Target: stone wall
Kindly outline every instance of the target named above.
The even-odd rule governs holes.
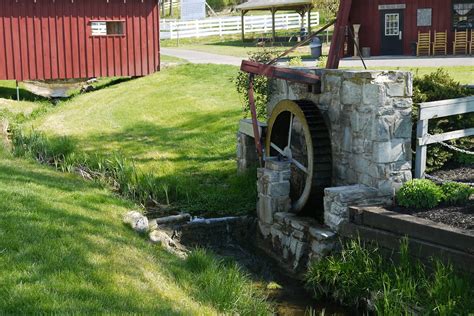
[[[332,158],[333,163],[332,178],[333,186],[325,189],[324,196],[324,223],[318,223],[313,219],[300,217],[291,213],[289,194],[289,162],[270,157],[266,158],[265,168],[258,169],[258,197],[257,208],[259,230],[266,243],[264,248],[290,270],[298,273],[305,270],[310,260],[319,260],[338,247],[337,234],[349,219],[349,207],[389,204],[396,190],[406,181],[411,179],[411,142],[412,78],[410,73],[399,72],[322,70],[312,70],[304,67],[302,70],[319,74],[322,79],[321,94],[310,92],[307,85],[294,83],[282,80],[272,80],[272,94],[268,106],[269,114],[277,103],[285,99],[311,101],[320,109],[330,133]]]
[[[322,112],[331,134],[332,151],[333,161],[339,162],[333,166],[333,186],[361,184],[378,189],[386,195],[393,195],[403,182],[411,179],[411,138],[412,78],[411,73],[405,72],[322,70],[303,68],[299,70],[320,74],[322,79],[321,94],[310,93],[307,85],[295,83],[277,79],[272,81],[272,93],[268,106],[269,113],[279,101],[286,99],[295,100],[308,100],[313,102]]]
[[[290,174],[290,165],[288,161],[281,161],[275,158],[267,158],[264,168],[257,169],[258,179],[257,183],[258,193],[257,209],[259,230],[265,242],[261,245],[264,250],[275,258],[287,269],[298,274],[304,272],[310,260],[318,260],[331,252],[337,244],[337,237],[335,233],[319,224],[314,219],[299,217],[289,212],[291,207],[289,178]]]
[[[237,132],[237,168],[238,172],[244,172],[257,165],[258,163],[258,157],[255,144],[253,137],[251,137],[241,132]]]

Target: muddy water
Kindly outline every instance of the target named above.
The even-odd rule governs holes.
[[[305,289],[302,281],[290,276],[278,266],[276,262],[267,256],[260,249],[253,247],[243,247],[237,244],[230,244],[223,246],[215,246],[211,248],[217,255],[235,260],[239,264],[250,274],[256,284],[267,293],[269,301],[274,304],[276,315],[354,315],[354,312],[349,309],[328,301],[316,301],[309,292]]]

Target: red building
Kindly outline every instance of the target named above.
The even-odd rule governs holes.
[[[413,47],[417,40],[418,31],[425,32],[431,30],[432,35],[435,31],[448,31],[448,53],[452,52],[452,44],[455,29],[463,30],[473,28],[474,22],[474,0],[352,0],[349,18],[349,24],[360,24],[359,36],[360,40],[360,47],[370,47],[372,55],[409,55],[413,53]]]
[[[160,63],[159,28],[159,9],[157,0],[0,0],[0,80],[34,80],[79,79],[95,77],[128,76],[144,76],[159,70]]]

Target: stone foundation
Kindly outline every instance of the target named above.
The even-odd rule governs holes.
[[[320,94],[315,94],[308,86],[277,79],[272,81],[273,92],[268,105],[269,115],[277,103],[283,100],[301,100],[310,101],[321,111],[330,134],[332,159],[334,163],[332,170],[332,187],[326,188],[324,194],[324,223],[318,223],[315,219],[299,217],[290,213],[289,186],[289,163],[267,156],[265,168],[258,170],[258,196],[257,209],[260,232],[266,242],[266,251],[273,254],[284,266],[296,272],[305,270],[310,260],[319,260],[338,247],[337,233],[349,218],[349,207],[356,206],[382,205],[390,203],[397,189],[406,181],[411,180],[411,144],[412,78],[410,73],[400,72],[323,70],[304,68],[299,70],[315,73],[321,76],[322,84]],[[243,156],[240,150],[239,157]]]
[[[411,145],[412,75],[407,72],[357,71],[327,70],[303,68],[298,70],[319,74],[322,82],[321,94],[310,93],[307,85],[290,82],[278,79],[272,81],[272,93],[268,106],[268,114],[281,100],[310,100],[322,113],[330,133],[332,158],[334,162],[332,174],[333,186],[361,184],[378,189],[387,196],[392,196],[402,183],[411,179]]]
[[[258,164],[258,159],[257,150],[255,145],[253,128],[251,119],[244,119],[240,121],[239,131],[237,134],[237,168],[238,172],[245,172],[251,168],[255,168]],[[264,135],[266,128],[266,124],[259,122],[259,135]]]

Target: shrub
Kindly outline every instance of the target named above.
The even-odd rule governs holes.
[[[474,189],[469,186],[469,185],[461,183],[453,182],[445,182],[441,188],[444,194],[443,201],[450,205],[462,205],[466,204],[469,200],[470,196],[474,193]]]
[[[440,68],[435,72],[421,77],[415,76],[413,83],[413,99],[414,103],[413,112],[414,127],[413,134],[413,144],[416,144],[415,132],[418,115],[419,103],[464,97],[472,95],[472,91],[468,88],[462,86],[450,77],[448,72]],[[474,113],[468,113],[470,114],[458,115],[437,119],[430,120],[429,133],[432,134],[448,132],[474,126]],[[427,170],[430,171],[441,168],[448,160],[457,155],[450,150],[436,144],[428,146],[427,165]],[[474,139],[463,138],[456,140],[450,142],[454,145],[466,149],[474,148]]]
[[[254,95],[257,117],[262,120],[266,120],[267,116],[267,112],[266,108],[268,97],[271,92],[271,89],[268,78],[264,76],[254,76]],[[248,116],[250,112],[248,93],[249,83],[249,74],[244,72],[239,72],[236,78],[233,80],[237,90],[241,97],[244,115]],[[278,54],[274,51],[265,49],[261,51],[249,54],[249,60],[265,63],[273,59]]]
[[[443,191],[433,182],[429,180],[425,179],[415,179],[405,183],[400,189],[396,196],[397,203],[402,206],[409,208],[414,208],[418,209],[425,208],[432,208],[437,206],[441,201],[443,197]]]
[[[301,57],[300,56],[296,56],[294,57],[293,57],[289,60],[288,65],[294,67],[300,67],[304,65]]]

